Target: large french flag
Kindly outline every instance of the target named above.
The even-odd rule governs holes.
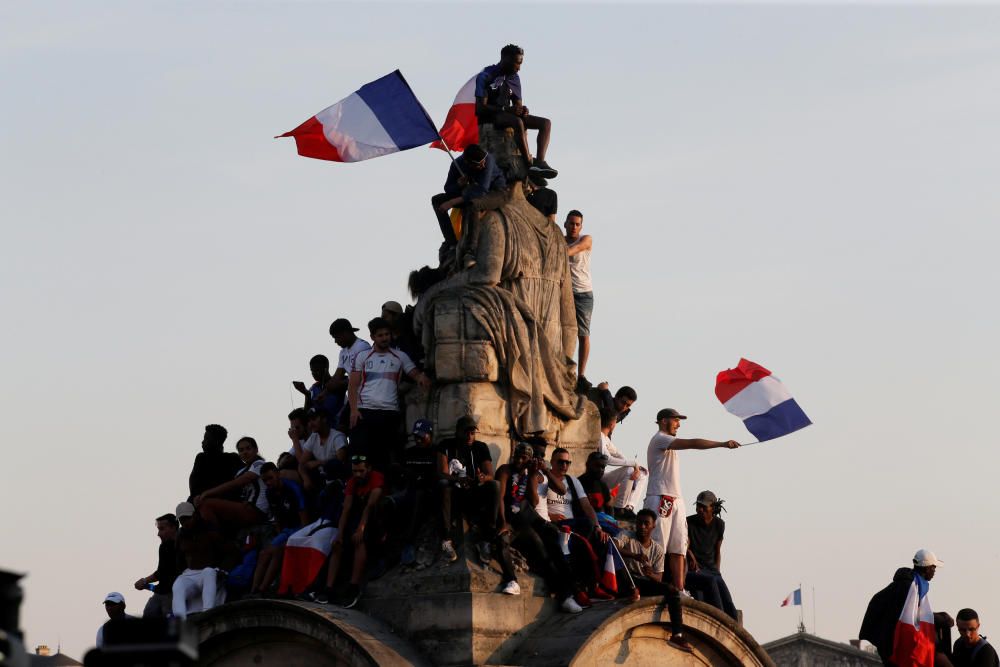
[[[728,411],[743,420],[747,429],[762,442],[783,436],[810,425],[810,421],[782,383],[766,368],[742,358],[736,368],[722,371],[717,375],[715,394]]]
[[[356,162],[417,147],[439,139],[434,124],[414,94],[399,70],[389,74],[363,86],[353,94],[318,113],[293,130],[278,136],[295,138],[299,155],[338,162]]]
[[[468,145],[478,143],[479,138],[478,121],[475,111],[475,97],[476,75],[471,78],[459,91],[446,117],[444,124],[439,132],[440,137],[452,151],[463,151]],[[445,145],[439,140],[432,143],[432,147],[445,150]]]
[[[912,583],[895,629],[891,662],[898,667],[933,667],[935,655],[935,641],[936,637],[933,613],[928,596],[929,583],[918,574],[914,574]]]
[[[321,571],[332,549],[332,543],[337,533],[337,527],[328,520],[320,519],[294,533],[288,538],[285,547],[278,589],[278,594],[301,594],[310,587]]]

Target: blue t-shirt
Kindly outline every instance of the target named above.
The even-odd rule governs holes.
[[[505,74],[499,64],[486,66],[476,78],[475,98],[486,98],[488,104],[494,105],[503,110],[513,105],[514,100],[522,100],[521,84],[518,73]]]

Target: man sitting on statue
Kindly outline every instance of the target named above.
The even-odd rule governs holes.
[[[473,258],[477,244],[479,215],[482,211],[496,209],[506,201],[506,180],[494,157],[477,144],[470,144],[450,166],[443,192],[434,196],[431,201],[445,240],[442,263],[447,264],[448,250],[456,247],[461,237],[462,244],[459,255],[467,265],[475,264]],[[453,208],[461,208],[462,214],[460,228],[456,230],[447,211]]]
[[[544,161],[551,133],[551,120],[529,114],[528,108],[523,105],[519,72],[523,62],[524,52],[522,48],[512,43],[502,47],[499,63],[485,67],[477,77],[475,86],[476,114],[480,123],[490,123],[499,128],[512,128],[517,145],[529,167],[529,171],[545,178],[555,178],[559,173]],[[538,130],[536,155],[533,159],[528,145],[527,129]]]

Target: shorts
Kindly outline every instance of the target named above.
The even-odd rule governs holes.
[[[581,293],[573,293],[578,331],[578,337],[589,337],[590,333],[590,325],[594,302],[593,292],[583,292]]]
[[[647,495],[644,504],[644,508],[651,510],[658,516],[652,535],[652,539],[663,547],[666,554],[679,555],[686,555],[688,544],[687,525],[683,499],[679,497],[673,498],[673,508],[668,517],[662,517],[660,509],[663,502],[661,495]]]

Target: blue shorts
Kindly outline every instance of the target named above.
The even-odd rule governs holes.
[[[298,528],[290,528],[281,531],[271,542],[271,546],[279,547],[280,546],[284,546],[290,536],[298,530]]]
[[[594,303],[593,292],[573,293],[579,337],[589,337],[591,318]]]

